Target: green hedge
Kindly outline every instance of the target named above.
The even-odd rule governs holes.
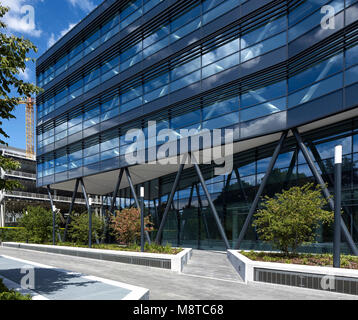
[[[20,227],[3,227],[1,228],[0,229],[0,242],[25,242],[29,239],[26,238],[26,234],[24,228]],[[63,236],[65,228],[60,228],[59,231],[60,229],[61,236]]]
[[[26,237],[24,228],[8,227],[9,228],[4,227],[6,228],[0,228],[0,242],[23,242],[27,240]]]
[[[9,290],[3,283],[2,279],[0,277],[0,301],[20,300],[32,300],[31,296],[29,295],[23,295],[20,293],[13,290]]]

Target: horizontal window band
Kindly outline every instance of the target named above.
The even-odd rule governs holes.
[[[220,33],[225,32],[239,32],[239,28],[241,25],[241,23],[235,22],[235,25],[232,24],[226,27],[224,31],[220,31]],[[123,48],[124,44],[120,42],[113,47],[107,52],[111,52],[112,56],[121,51],[125,50]],[[82,67],[78,70],[76,70],[76,76],[82,73],[93,65],[92,61],[88,64]],[[73,80],[72,75],[60,82],[56,87],[61,88],[65,87],[65,83]],[[210,38],[214,39],[218,36],[216,32],[213,36],[214,37],[210,36],[206,37],[210,40],[202,39],[196,42],[199,43],[199,46],[206,45],[202,43],[206,41],[211,41]],[[96,61],[104,61],[107,59],[107,55],[101,57],[95,57]],[[265,9],[262,13],[265,15],[263,19],[268,19],[271,17],[265,17],[267,15],[267,11]],[[41,100],[44,94],[40,94],[38,99]],[[271,3],[265,7],[271,8],[273,4]],[[283,13],[287,9],[285,7],[281,9]],[[49,91],[44,95],[46,96],[53,91]],[[172,56],[167,58],[170,59],[176,55],[177,53]],[[149,70],[145,70],[142,72],[149,72]],[[126,82],[132,79],[125,79]],[[51,90],[55,90],[57,88],[51,88]],[[243,17],[242,20],[245,21],[245,17]],[[282,0],[276,2],[280,3]],[[255,14],[255,18],[259,18],[256,16]],[[193,48],[193,45],[189,46]],[[260,22],[263,23],[265,22]],[[156,66],[151,66],[154,67]]]
[[[280,65],[277,65],[256,74],[252,74],[241,79],[241,84],[238,92],[244,93],[247,86],[246,91],[251,90],[262,87],[268,84],[273,81],[279,81],[293,75],[297,73],[297,70],[301,70],[306,69],[313,65],[323,61],[329,58],[334,55],[333,50],[329,51],[326,52],[330,55],[323,60],[323,57],[320,61],[312,60],[314,61],[309,61],[304,65],[300,59],[301,65],[294,64],[296,58],[292,58],[288,61]],[[291,72],[289,67],[293,64],[295,67],[296,72]],[[49,123],[40,127],[45,128],[50,128]],[[97,105],[100,100],[96,100],[92,105]],[[81,108],[81,112],[76,111],[76,114],[79,114],[85,110]],[[210,96],[210,92],[206,92],[204,96]],[[181,106],[187,102],[183,101],[179,103]],[[339,49],[338,53],[341,51],[340,47],[335,47]],[[118,95],[118,91],[114,91],[112,94],[117,93]],[[192,103],[191,100],[186,103]],[[328,44],[330,47],[330,43],[328,40]],[[320,51],[324,52],[324,48]],[[175,108],[175,104],[171,107]],[[227,86],[232,86],[232,83]],[[310,57],[308,53],[306,56]],[[216,96],[215,92],[213,96]],[[50,123],[54,123],[51,120]],[[79,108],[76,109],[79,110]]]

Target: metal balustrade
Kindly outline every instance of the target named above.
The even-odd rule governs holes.
[[[32,180],[36,180],[36,174],[27,173],[18,171],[9,171],[4,174],[7,176],[16,177],[32,179]]]
[[[33,193],[18,191],[8,191],[10,192],[5,192],[4,197],[13,198],[18,198],[34,200],[47,201],[49,201],[49,197],[45,194]],[[71,203],[72,198],[68,197],[58,196],[53,196],[53,200],[56,202],[60,202]],[[76,199],[75,203],[77,204],[81,204],[85,205],[86,204],[85,199]],[[101,205],[101,201],[94,198],[93,200],[93,204],[96,205]]]

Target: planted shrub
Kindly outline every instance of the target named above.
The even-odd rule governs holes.
[[[69,226],[68,232],[69,238],[72,242],[79,244],[88,244],[89,240],[89,217],[88,213],[80,214],[75,214],[72,218],[72,220]],[[102,219],[97,216],[93,212],[92,217],[92,238],[93,242],[96,239],[101,240],[103,236],[103,230],[104,224]]]
[[[140,210],[133,208],[128,209],[124,209],[116,212],[116,216],[111,218],[111,227],[112,233],[118,242],[118,243],[127,245],[139,243],[140,239],[141,231],[141,219]],[[153,225],[150,221],[150,216],[146,216],[144,221],[145,223],[145,230],[149,232],[154,231]]]
[[[15,228],[11,227],[5,228],[0,228],[0,243],[3,242],[21,242],[26,241],[26,237],[25,230],[22,228]]]
[[[52,239],[53,221],[53,216],[51,211],[47,210],[42,207],[28,207],[19,221],[19,226],[24,228],[24,236],[29,242],[43,244],[48,242]],[[58,216],[56,225],[60,222]]]
[[[32,300],[31,296],[29,295],[23,295],[13,290],[9,290],[3,283],[2,279],[0,277],[0,301],[19,300]]]
[[[310,243],[315,241],[317,229],[320,227],[320,223],[329,224],[334,220],[334,213],[323,208],[328,204],[327,200],[323,197],[321,187],[313,184],[307,184],[301,187],[294,187],[279,194],[276,194],[273,198],[265,197],[262,207],[255,215],[256,219],[253,226],[257,228],[257,232],[262,240],[271,243],[278,249],[288,255],[290,250],[295,254],[299,246],[305,243]]]

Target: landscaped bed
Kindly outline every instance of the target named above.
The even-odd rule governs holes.
[[[174,248],[169,245],[164,246],[153,244],[145,244],[145,253],[169,254],[176,255],[184,250],[180,248]],[[135,244],[127,246],[115,244],[93,244],[92,249],[114,250],[118,251],[137,252],[141,252],[141,248],[140,245],[135,245]],[[57,243],[58,246],[74,247],[79,248],[88,248],[88,245],[69,243]],[[47,244],[50,245],[52,244]]]
[[[253,251],[249,252],[241,251],[240,253],[251,260],[255,261],[280,263],[289,264],[305,265],[312,266],[316,266],[333,267],[333,255],[329,254],[291,254],[288,256],[282,253],[264,252],[255,252]],[[341,267],[347,269],[358,269],[358,257],[346,255],[341,255]]]
[[[176,272],[181,272],[184,265],[188,262],[192,255],[192,249],[188,248],[184,249],[173,248],[168,245],[166,246],[161,246],[154,244],[150,246],[146,243],[146,251],[142,253],[138,245],[123,246],[117,245],[101,245],[93,244],[92,248],[82,244],[64,243],[60,243],[57,245],[50,245],[29,243],[17,242],[3,242],[2,245],[4,247],[45,252],[55,254],[59,254],[102,260],[153,267],[165,269],[169,269]]]

